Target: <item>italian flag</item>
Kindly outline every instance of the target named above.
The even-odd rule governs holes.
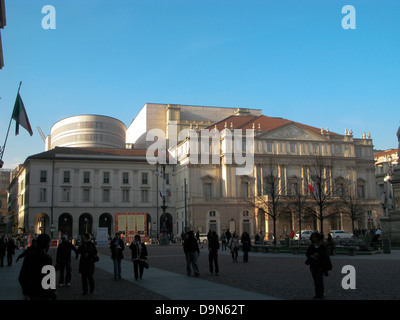
[[[20,96],[19,92],[18,92],[14,107],[13,114],[12,112],[12,117],[16,122],[16,130],[15,135],[19,135],[19,125],[20,125],[28,131],[32,137],[33,133],[27,114],[22,100]]]

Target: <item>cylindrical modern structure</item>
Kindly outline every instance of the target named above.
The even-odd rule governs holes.
[[[125,148],[126,134],[126,126],[120,120],[110,117],[99,115],[79,115],[66,118],[59,121],[52,126],[50,140],[50,148],[61,147],[101,148]]]

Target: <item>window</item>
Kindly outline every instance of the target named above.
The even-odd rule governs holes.
[[[45,202],[46,200],[46,190],[45,188],[41,188],[40,191],[40,200],[41,202]]]
[[[165,175],[166,185],[168,185],[170,184],[169,178],[169,174],[165,174],[164,177]]]
[[[148,184],[148,173],[146,172],[142,172],[141,176],[142,184]]]
[[[141,190],[141,202],[145,203],[148,202],[148,190]]]
[[[244,210],[243,213],[243,217],[249,217],[249,211],[248,210]]]
[[[211,198],[212,196],[212,184],[210,183],[204,183],[204,196],[207,198]]]
[[[241,185],[241,189],[242,197],[248,197],[249,195],[249,183],[247,182],[242,182]]]
[[[110,183],[110,172],[103,172],[103,183],[107,184]]]
[[[40,182],[47,182],[47,171],[41,170],[40,173]]]
[[[291,195],[294,196],[298,195],[299,194],[298,183],[296,182],[292,183],[291,183],[290,189],[291,187]]]
[[[122,176],[123,174],[122,180],[123,184],[128,184],[129,182],[129,173],[127,172],[123,172]]]
[[[272,153],[273,152],[273,148],[271,147],[273,147],[272,142],[267,142],[267,146],[266,144],[267,148],[267,152]]]
[[[122,189],[122,202],[129,202],[129,190],[127,189]]]
[[[83,188],[83,201],[87,202],[90,201],[90,189],[85,188],[84,190]]]
[[[70,183],[70,171],[64,171],[63,174],[63,182],[66,183]]]
[[[86,171],[84,173],[83,179],[83,183],[90,183],[90,172]]]
[[[290,153],[295,153],[296,151],[296,144],[292,142],[289,144],[289,149]]]
[[[212,210],[210,211],[209,212],[209,216],[212,217],[216,217],[216,211]]]
[[[360,185],[357,187],[358,191],[358,196],[360,199],[364,199],[365,195],[365,193],[364,186],[362,185]]]
[[[62,201],[67,202],[71,201],[70,200],[70,188],[63,188]]]
[[[110,189],[103,189],[103,202],[109,202],[110,200]]]

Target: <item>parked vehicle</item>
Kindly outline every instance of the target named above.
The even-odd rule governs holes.
[[[353,234],[348,232],[344,230],[331,230],[330,233],[333,239],[349,239],[354,238],[354,236]]]
[[[312,230],[305,230],[301,231],[301,239],[304,240],[309,240],[311,235],[314,231]],[[294,239],[296,240],[300,240],[300,232],[297,232],[295,235]]]
[[[206,233],[200,233],[199,236],[200,243],[206,243],[208,242],[208,238]]]

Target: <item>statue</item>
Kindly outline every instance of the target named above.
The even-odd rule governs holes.
[[[399,144],[398,145],[398,149],[400,149],[400,128],[399,126],[397,133],[398,140]]]

